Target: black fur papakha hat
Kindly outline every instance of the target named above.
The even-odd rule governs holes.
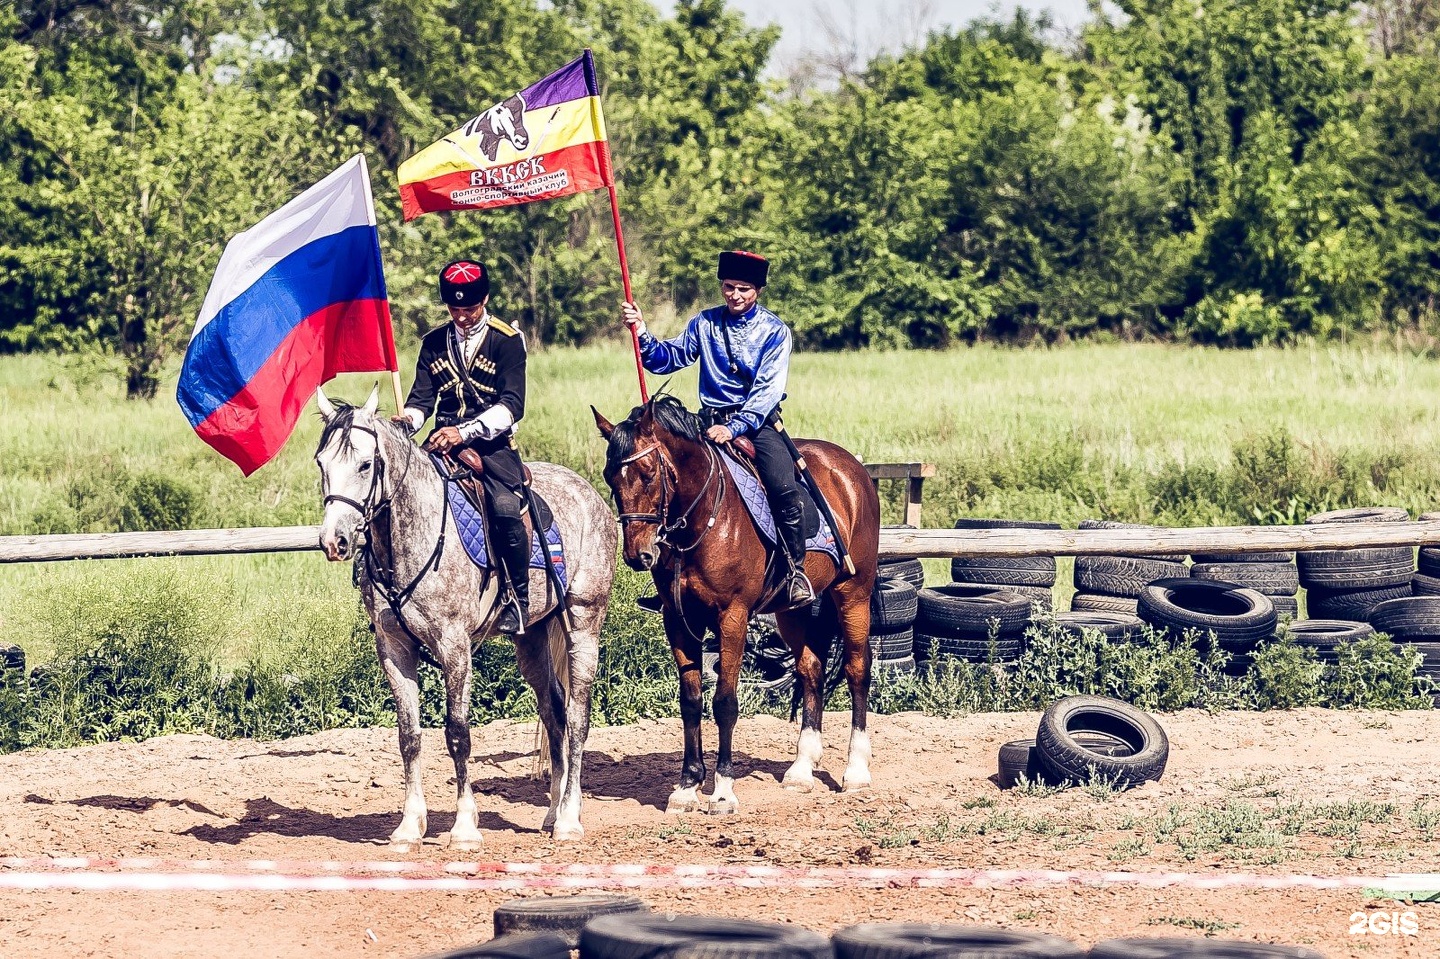
[[[490,292],[490,278],[487,269],[480,263],[470,260],[457,260],[448,264],[441,270],[439,278],[439,288],[442,301],[447,305],[466,307],[479,305]]]
[[[764,257],[745,251],[737,250],[720,253],[719,258],[717,275],[720,280],[729,280],[747,283],[757,287],[766,286],[769,263]]]

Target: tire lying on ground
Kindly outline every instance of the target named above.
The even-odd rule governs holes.
[[[1089,952],[1089,959],[1327,959],[1322,954],[1305,947],[1219,939],[1191,938],[1139,939],[1118,939],[1097,943]]]
[[[835,959],[922,959],[927,956],[942,959],[1083,959],[1087,952],[1081,947],[1062,938],[1039,933],[1000,928],[918,923],[865,923],[841,929],[832,936]]]
[[[1231,584],[1185,577],[1162,580],[1148,585],[1138,599],[1138,616],[1157,629],[1169,629],[1177,639],[1187,629],[1212,632],[1220,646],[1246,651],[1259,641],[1274,635],[1277,617],[1273,602],[1263,594]]]
[[[792,925],[704,916],[626,914],[600,917],[589,923],[581,933],[579,951],[581,959],[767,959],[832,959],[833,954],[829,940],[817,934]]]
[[[1061,699],[1044,711],[1037,731],[1036,744],[1043,771],[1057,782],[1086,782],[1095,776],[1125,788],[1161,778],[1168,760],[1169,739],[1157,721],[1139,709],[1117,700],[1094,696],[1073,696]],[[1077,737],[1078,732],[1101,732],[1123,740],[1133,750],[1129,756],[1108,756],[1086,747]]]
[[[1071,598],[1071,612],[1108,612],[1135,615],[1138,608],[1138,599],[1131,597],[1123,597],[1101,594],[1077,592]]]
[[[1414,571],[1414,559],[1411,547],[1392,547],[1302,551],[1296,556],[1301,584],[1308,589],[1342,590],[1379,589],[1408,583]],[[1324,512],[1305,518],[1306,525],[1367,522],[1407,522],[1410,516],[1405,509],[1390,507],[1368,507]]]
[[[898,579],[877,580],[871,599],[871,632],[892,632],[898,628],[910,627],[915,621],[918,611],[917,588],[906,581]]]
[[[1054,618],[1057,626],[1067,634],[1079,637],[1085,631],[1099,632],[1105,639],[1112,641],[1125,641],[1138,634],[1144,626],[1143,621],[1133,614],[1096,611],[1073,611],[1057,613]]]
[[[1007,789],[1017,786],[1022,777],[1030,783],[1052,783],[1041,764],[1035,738],[1005,742],[998,751],[998,777],[1000,788]],[[1133,753],[1133,747],[1123,739],[1103,732],[1081,730],[1072,734],[1076,741],[1087,749],[1107,757],[1125,756]]]
[[[1333,662],[1336,658],[1336,650],[1342,646],[1374,634],[1374,628],[1365,622],[1324,619],[1306,619],[1293,622],[1286,629],[1286,633],[1297,646],[1313,650],[1322,662]]]
[[[1371,610],[1382,601],[1412,596],[1411,587],[1408,583],[1402,586],[1357,590],[1333,590],[1309,589],[1307,593],[1307,610],[1309,617],[1344,620],[1367,621]]]
[[[872,633],[870,640],[872,654],[876,662],[895,660],[913,656],[914,649],[914,628],[907,627],[903,629],[886,633]]]
[[[994,584],[1017,586],[1053,587],[1056,575],[1056,564],[1053,556],[1035,556],[1031,557],[955,557],[951,563],[951,579],[956,582]],[[1060,523],[1005,519],[963,518],[956,521],[954,529],[963,530],[1014,529],[1061,529]]]
[[[1376,631],[1388,633],[1395,639],[1440,637],[1440,596],[1417,596],[1393,599],[1379,603],[1370,610],[1368,622]]]
[[[928,635],[973,639],[989,639],[993,622],[997,624],[1000,637],[1022,633],[1030,619],[1031,603],[1027,597],[1014,592],[964,584],[943,586],[918,590],[918,623]]]
[[[605,915],[649,912],[644,902],[634,897],[595,893],[583,893],[578,895],[557,897],[539,896],[511,900],[496,907],[493,918],[496,937],[519,933],[551,933],[564,939],[567,949],[578,948],[581,930],[591,920]]]
[[[522,933],[500,936],[488,942],[463,947],[443,953],[431,955],[425,959],[570,959],[570,947],[564,939],[554,933]]]

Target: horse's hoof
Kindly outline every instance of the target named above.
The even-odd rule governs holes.
[[[406,854],[417,851],[422,843],[418,840],[397,840],[392,838],[388,842],[388,850],[395,853]]]
[[[803,779],[797,777],[793,778],[787,776],[782,782],[782,787],[790,791],[806,793],[813,791],[814,786],[814,781],[813,777],[807,777]]]
[[[738,814],[738,802],[726,799],[716,800],[712,799],[708,804],[705,810],[706,814],[718,816],[726,816]]]
[[[871,788],[871,784],[869,780],[858,781],[850,780],[845,780],[842,785],[842,792],[848,794],[866,792]]]
[[[482,847],[482,840],[480,835],[457,837],[452,834],[448,839],[447,844],[448,851],[459,853],[478,852]]]
[[[552,834],[553,840],[557,842],[573,842],[582,840],[584,837],[584,828],[578,824],[572,826],[555,828]]]

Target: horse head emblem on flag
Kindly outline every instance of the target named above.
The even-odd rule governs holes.
[[[530,144],[530,136],[524,124],[525,102],[518,92],[475,117],[462,128],[462,134],[468,137],[479,134],[480,140],[479,147],[487,159],[492,162],[497,159],[500,142],[507,139],[517,151],[524,152]]]

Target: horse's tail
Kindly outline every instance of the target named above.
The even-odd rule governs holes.
[[[561,687],[564,707],[568,710],[571,695],[569,645],[566,625],[563,618],[565,614],[563,603],[546,622],[547,639],[552,674]],[[543,723],[537,718],[536,743],[537,754],[533,774],[536,779],[547,778],[550,774],[550,749],[549,738]]]

